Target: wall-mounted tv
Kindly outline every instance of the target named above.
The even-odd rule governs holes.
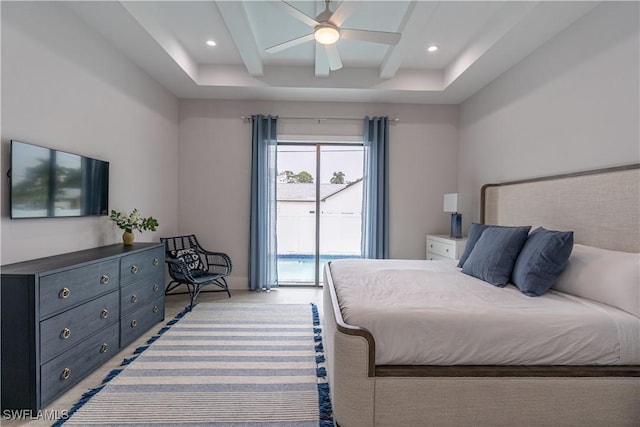
[[[10,192],[11,218],[75,217],[80,216],[108,215],[109,176],[109,162],[103,161],[17,141],[11,139],[11,183]]]

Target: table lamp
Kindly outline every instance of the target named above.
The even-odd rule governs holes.
[[[451,212],[451,218],[450,237],[455,238],[462,238],[462,224],[461,215],[458,211],[458,193],[450,193],[448,194],[444,194],[444,212]]]

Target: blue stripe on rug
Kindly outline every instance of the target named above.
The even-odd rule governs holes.
[[[68,423],[76,425],[92,424],[91,419],[103,425],[119,425],[128,424],[161,426],[187,424],[191,426],[293,426],[297,427],[312,426],[328,427],[334,426],[323,351],[319,316],[316,305],[311,304],[313,328],[297,328],[292,325],[309,325],[309,320],[303,321],[299,306],[292,305],[220,304],[198,304],[192,311],[187,308],[173,319],[144,345],[136,349],[133,356],[123,361],[122,368],[111,371],[100,386],[88,391],[67,413],[66,417],[57,421],[53,427],[61,425],[75,415]],[[238,363],[266,363],[267,369],[232,367],[228,369],[207,368],[207,364],[217,362]],[[206,369],[155,369],[144,363],[188,365],[191,361]],[[210,328],[227,333],[238,332],[257,334],[253,336],[219,336],[203,334]],[[316,410],[307,413],[307,404],[311,391],[314,397]],[[303,366],[306,361],[316,368],[287,368],[287,362]],[[187,401],[175,401],[176,396],[187,395],[201,395]],[[231,341],[255,341],[261,345],[227,344]],[[268,333],[296,332],[288,335],[264,336],[259,334]],[[102,399],[94,405],[95,398],[112,395],[116,400]],[[162,384],[167,377],[175,379],[176,384]],[[215,317],[222,312],[225,319],[202,319],[209,316]],[[203,333],[190,336],[179,335],[186,331]],[[179,384],[181,378],[188,379],[189,384]],[[271,319],[280,314],[289,319]],[[205,344],[211,341],[225,342],[225,344]],[[190,355],[182,355],[178,352],[194,352]],[[316,377],[312,383],[304,377]],[[276,402],[276,396],[286,400]],[[307,334],[303,338],[294,333]],[[286,369],[272,369],[279,365]],[[180,320],[179,325],[171,329]]]
[[[185,341],[196,340],[219,341],[308,341],[310,336],[248,336],[202,335],[186,335],[184,336],[167,336],[165,341]],[[256,332],[262,332],[261,330]]]

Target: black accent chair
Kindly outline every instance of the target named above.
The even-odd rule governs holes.
[[[212,252],[204,249],[198,242],[194,234],[190,235],[160,238],[160,242],[164,243],[169,274],[172,280],[165,290],[165,295],[190,294],[190,308],[192,308],[200,292],[226,292],[230,298],[231,295],[225,278],[232,272],[232,263],[230,258],[227,254],[220,252]],[[182,284],[188,288],[186,292],[177,292],[173,291]],[[209,285],[213,285],[214,289],[202,290],[202,288]]]

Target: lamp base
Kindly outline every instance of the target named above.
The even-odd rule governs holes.
[[[461,214],[459,213],[452,213],[451,218],[450,237],[455,238],[461,238],[462,236],[462,225]]]

